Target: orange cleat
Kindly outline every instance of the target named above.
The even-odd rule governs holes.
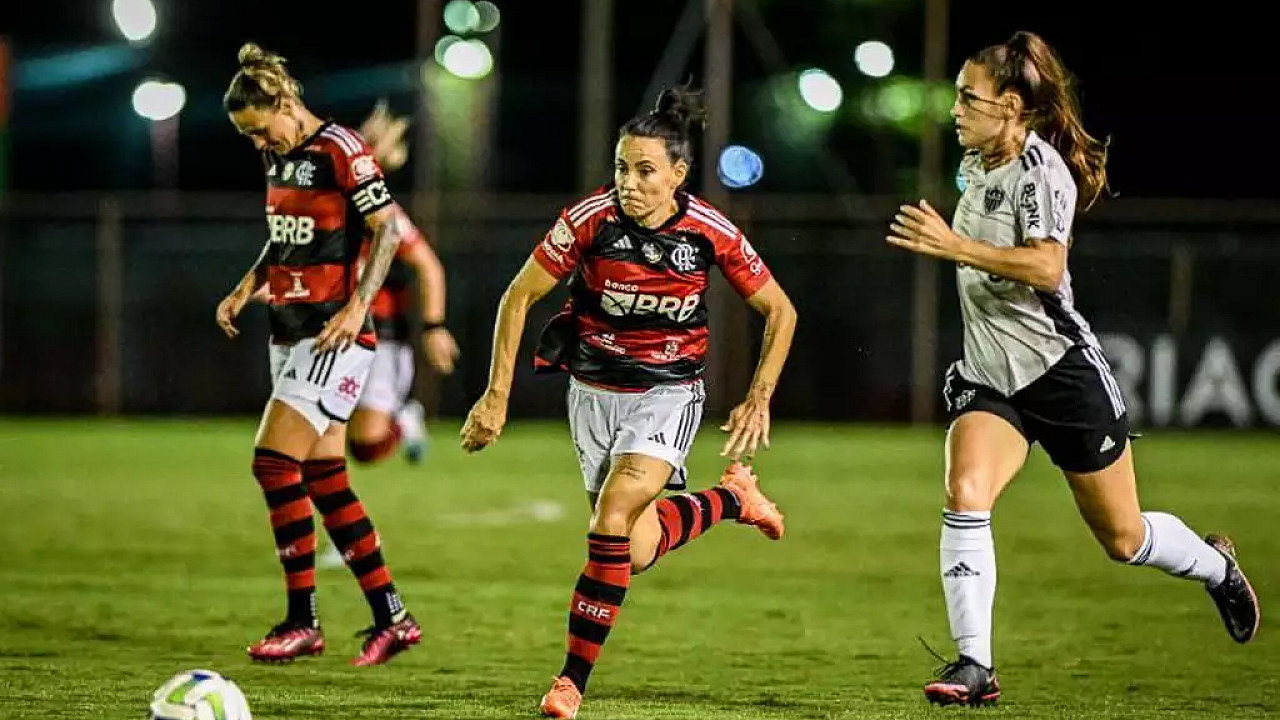
[[[773,540],[781,539],[785,531],[783,515],[774,503],[761,492],[758,485],[758,479],[747,465],[734,461],[727,467],[718,485],[725,488],[735,496],[740,506],[740,514],[737,522],[757,527],[765,536]]]
[[[582,701],[582,695],[576,686],[569,678],[562,676],[555,679],[549,691],[543,696],[540,707],[540,714],[545,717],[571,720],[575,718]]]

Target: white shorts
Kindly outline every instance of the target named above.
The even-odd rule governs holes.
[[[685,461],[700,424],[705,400],[703,381],[659,386],[644,392],[615,392],[570,379],[567,402],[570,431],[578,455],[586,489],[593,493],[599,492],[611,468],[613,458],[625,454],[639,454],[665,460],[675,469],[666,487],[671,490],[683,490],[686,485]]]
[[[364,390],[358,402],[358,407],[393,415],[403,406],[409,395],[413,383],[415,358],[413,346],[407,342],[379,339],[377,348]]]
[[[375,353],[370,349],[354,344],[341,353],[331,350],[317,355],[311,351],[315,340],[308,338],[291,345],[272,343],[268,346],[273,387],[272,399],[281,401],[303,414],[321,436],[333,422],[345,423],[350,417],[361,394]]]

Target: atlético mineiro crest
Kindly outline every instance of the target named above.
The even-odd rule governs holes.
[[[985,214],[992,214],[1005,200],[1005,194],[999,186],[994,186],[987,189],[985,194],[983,203]]]

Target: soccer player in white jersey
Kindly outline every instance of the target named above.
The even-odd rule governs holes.
[[[950,226],[926,201],[902,207],[891,226],[887,242],[922,255],[955,262],[964,329],[963,357],[947,371],[944,394],[950,416],[946,445],[946,494],[940,545],[940,570],[952,636],[959,653],[924,690],[930,702],[972,704],[995,702],[1000,692],[992,660],[991,633],[997,567],[990,524],[993,504],[1024,463],[1031,443],[1039,442],[1070,484],[1080,513],[1110,558],[1122,563],[1153,566],[1173,576],[1203,582],[1232,638],[1242,643],[1252,639],[1260,621],[1257,598],[1237,563],[1233,543],[1213,534],[1202,539],[1174,515],[1140,510],[1125,405],[1099,344],[1074,305],[1067,259],[1076,207],[1088,209],[1106,187],[1106,145],[1086,134],[1068,72],[1052,49],[1036,34],[1019,31],[1007,41],[981,50],[966,61],[956,81],[957,98],[952,109],[958,141],[967,150],[961,168],[963,193]]]

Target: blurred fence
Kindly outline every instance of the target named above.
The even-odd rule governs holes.
[[[268,393],[265,319],[259,306],[245,314],[241,338],[227,341],[213,323],[214,307],[254,259],[263,239],[262,199],[257,195],[13,195],[0,206],[0,413],[188,414],[257,413]],[[1280,426],[1280,210],[1268,203],[1115,200],[1079,220],[1071,262],[1079,306],[1102,338],[1140,426]],[[727,210],[750,236],[800,310],[800,323],[792,354],[774,403],[776,417],[807,420],[902,421],[912,419],[912,392],[925,393],[926,420],[940,418],[940,374],[960,351],[960,322],[951,267],[927,264],[882,243],[894,202],[852,197],[738,196]],[[463,349],[462,367],[449,379],[424,378],[417,391],[430,395],[442,415],[461,416],[485,384],[494,311],[502,290],[568,197],[459,195],[438,198],[438,216],[427,222],[449,275],[449,323]],[[755,362],[760,323],[718,284],[712,319],[713,342],[710,396],[719,412],[738,400]],[[562,415],[564,378],[531,375],[528,352],[537,330],[564,297],[560,290],[531,312],[512,401],[512,417]]]

